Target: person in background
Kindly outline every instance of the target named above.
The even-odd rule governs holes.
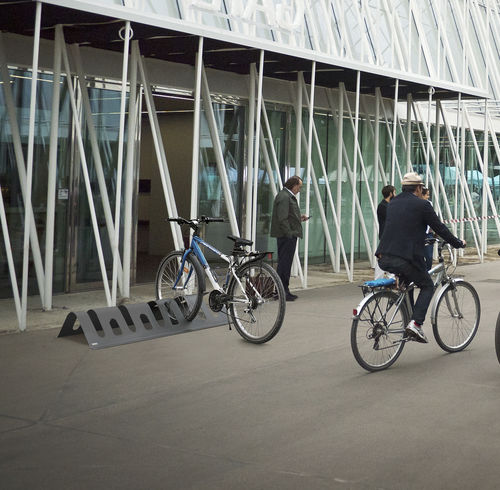
[[[379,227],[379,241],[382,236],[386,219],[387,207],[390,201],[395,197],[396,193],[396,188],[391,185],[387,185],[382,188],[382,194],[383,198],[378,205],[377,210],[377,216]],[[376,260],[374,278],[375,280],[383,278],[387,273],[381,269],[377,261]]]
[[[426,244],[424,250],[424,258],[428,272],[432,268],[434,244]],[[422,192],[422,198],[427,200],[432,206],[432,202],[430,199],[431,196],[430,191],[427,187],[423,187]],[[426,234],[426,238],[431,238],[434,236],[430,227],[427,227]]]
[[[411,319],[405,329],[406,333],[413,339],[423,343],[429,342],[422,329],[428,308],[434,293],[434,284],[426,268],[424,259],[425,236],[428,225],[446,241],[456,248],[464,248],[466,243],[454,236],[440,220],[434,211],[430,203],[422,198],[423,181],[417,173],[411,172],[404,175],[402,182],[402,192],[393,199],[388,207],[384,229],[379,245],[375,253],[382,269],[400,275],[405,285],[413,282],[421,289],[414,305]]]
[[[292,294],[289,289],[289,283],[292,264],[298,238],[302,238],[303,235],[301,222],[310,218],[305,215],[301,215],[296,196],[300,191],[302,184],[302,179],[298,176],[292,176],[285,183],[283,188],[275,197],[272,214],[270,235],[277,238],[278,261],[277,272],[283,284],[286,294],[286,301],[293,301],[297,299],[297,295]]]

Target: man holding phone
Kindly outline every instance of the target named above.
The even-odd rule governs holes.
[[[297,299],[297,295],[292,294],[289,289],[289,283],[292,264],[298,238],[302,238],[303,234],[301,222],[310,218],[309,216],[301,215],[296,196],[299,193],[303,183],[301,178],[295,175],[291,177],[285,182],[284,187],[276,196],[274,202],[272,215],[270,235],[277,238],[278,261],[277,272],[283,284],[286,294],[286,301],[293,301]]]

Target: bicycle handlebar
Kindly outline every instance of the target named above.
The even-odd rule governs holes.
[[[190,226],[191,228],[196,229],[200,223],[221,222],[225,222],[225,219],[221,217],[208,217],[202,215],[201,217],[190,220],[181,217],[171,218],[167,218],[167,221],[172,222],[176,222],[180,225],[186,224]]]

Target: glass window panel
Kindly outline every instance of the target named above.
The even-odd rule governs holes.
[[[99,88],[88,88],[93,121],[97,136],[99,151],[112,215],[114,219],[115,205],[119,131],[120,103],[121,95],[119,91]],[[102,278],[97,248],[85,184],[80,165],[78,169],[80,176],[78,193],[77,226],[77,232],[76,279],[77,283],[100,282]],[[84,125],[84,140],[85,152],[99,231],[106,267],[109,274],[112,270],[112,253],[105,218],[103,203],[103,196],[98,181],[96,164],[92,152],[89,133]],[[127,131],[125,127],[124,140],[124,161],[126,161],[126,145]],[[122,188],[121,201],[123,207],[124,192]],[[123,222],[123,212],[121,216],[120,229]],[[120,237],[120,248],[123,241]]]
[[[231,233],[225,195],[223,191],[222,182],[217,166],[217,162],[207,120],[203,111],[201,119],[200,132],[200,169],[198,185],[199,195],[198,214],[214,217],[226,217],[227,223],[212,223],[205,227],[204,237],[213,245],[223,251],[230,251],[232,244],[226,236]],[[238,223],[242,223],[243,195],[242,191],[244,175],[246,175],[244,164],[245,132],[245,107],[218,103],[214,103],[213,106],[218,133],[221,144],[227,178]]]
[[[6,109],[4,91],[0,89],[0,181],[8,225],[13,257],[19,288],[21,284],[22,274],[25,210],[14,150],[11,126]],[[34,161],[32,187],[32,207],[41,255],[44,261],[47,203],[47,188],[50,142],[51,110],[52,103],[53,79],[51,74],[40,73],[37,86],[37,104],[35,118]],[[64,291],[65,282],[67,214],[68,209],[70,124],[69,98],[63,76],[61,84],[59,129],[57,161],[53,276],[53,292]],[[31,83],[31,71],[10,70],[11,77],[10,81],[14,100],[24,157],[26,162],[28,147]],[[3,237],[0,241],[0,268],[3,272],[0,276],[0,297],[12,297],[12,292]],[[32,294],[38,294],[38,285],[35,273],[32,252],[30,252],[28,292]]]

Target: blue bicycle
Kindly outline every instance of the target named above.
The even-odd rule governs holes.
[[[198,314],[204,294],[209,294],[209,307],[216,312],[220,312],[224,307],[227,314],[229,325],[233,325],[240,335],[246,340],[253,343],[263,343],[269,341],[277,334],[283,323],[286,308],[285,293],[281,280],[273,268],[264,261],[269,252],[246,252],[245,247],[252,245],[252,241],[231,235],[227,237],[234,242],[232,254],[226,255],[199,237],[199,225],[214,222],[224,222],[223,218],[202,217],[197,219],[189,220],[180,217],[167,220],[189,226],[193,231],[191,242],[187,249],[172,252],[163,259],[159,267],[156,278],[156,291],[157,299],[170,299],[177,302],[186,320],[192,320]],[[210,267],[200,247],[205,246],[228,264],[224,282],[220,286],[216,273]],[[205,275],[212,289],[210,293],[206,293]]]

